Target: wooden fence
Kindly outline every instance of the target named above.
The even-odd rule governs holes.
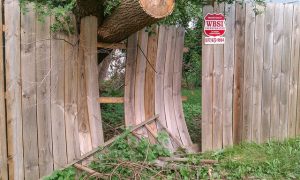
[[[241,4],[208,6],[204,7],[204,14],[215,12],[225,12],[226,16],[226,41],[224,45],[203,45],[202,67],[203,69],[202,79],[203,83],[202,97],[203,101],[202,130],[202,150],[208,150],[217,149],[244,141],[264,142],[273,139],[281,140],[288,137],[300,136],[300,73],[299,68],[300,54],[300,6],[291,4],[277,4],[267,3],[265,9],[259,6],[255,7],[263,12],[256,15],[253,10],[254,6],[250,4],[242,5]]]

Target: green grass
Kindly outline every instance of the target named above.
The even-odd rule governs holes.
[[[188,97],[188,100],[184,102],[183,101],[183,106],[185,118],[188,128],[189,132],[193,142],[196,143],[200,144],[201,140],[201,114],[202,107],[201,106],[201,89],[199,88],[197,88],[193,90],[185,89],[182,90],[182,95]]]

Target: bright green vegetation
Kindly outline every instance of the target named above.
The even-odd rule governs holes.
[[[189,132],[193,142],[196,143],[200,144],[201,140],[201,108],[202,110],[201,103],[201,90],[198,86],[198,88],[194,89],[195,90],[183,89],[182,94],[183,96],[187,96],[188,98],[188,100],[184,102],[183,103],[183,107],[185,118],[188,128]]]
[[[126,132],[122,138],[118,139],[113,145],[95,156],[96,160],[91,163],[89,167],[99,172],[110,175],[112,179],[125,179],[137,177],[143,179],[150,179],[150,177],[157,179],[249,179],[300,179],[300,138],[296,139],[287,140],[281,143],[277,142],[271,142],[261,145],[247,143],[223,150],[201,154],[185,154],[181,152],[181,156],[189,159],[185,162],[180,162],[176,163],[176,167],[168,165],[163,169],[153,164],[157,158],[162,156],[166,157],[172,154],[160,145],[152,145],[145,139],[138,141]],[[69,168],[63,171],[54,172],[51,177],[46,178],[47,180],[70,179],[74,179],[76,172],[74,168]],[[219,163],[212,165],[200,165],[203,159],[217,160]],[[162,144],[165,140],[166,134],[161,134],[159,139]],[[88,178],[86,174],[82,173],[78,176],[82,179]],[[126,140],[128,137],[129,141]]]

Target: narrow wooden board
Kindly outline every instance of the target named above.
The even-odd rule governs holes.
[[[40,22],[36,16],[36,69],[37,93],[37,114],[38,136],[39,158],[39,164],[40,176],[42,177],[49,174],[53,171],[53,161],[52,138],[51,117],[50,104],[50,96],[51,90],[50,83],[51,65],[50,50],[51,46],[51,42],[50,38],[51,36],[50,23],[50,17],[45,17],[44,22]]]
[[[223,101],[222,99],[223,104],[222,108],[223,108],[223,147],[230,146],[233,144],[233,90],[233,86],[234,86],[233,82],[234,76],[233,77],[234,61],[234,47],[235,25],[235,5],[233,4],[226,4],[225,6],[226,18],[226,28],[227,28],[225,36],[226,42],[224,46],[224,69],[223,92]]]
[[[53,153],[54,169],[57,169],[67,164],[67,157],[66,140],[65,127],[64,112],[65,108],[64,97],[64,41],[60,39],[64,38],[63,34],[57,33],[53,33],[51,41],[51,109],[52,129]],[[51,21],[52,25],[54,22],[54,18],[52,18]]]
[[[280,80],[281,66],[283,38],[282,36],[283,30],[283,12],[284,8],[283,4],[275,4],[274,25],[274,57],[272,67],[272,90],[271,111],[271,130],[270,135],[272,139],[279,139],[280,135],[280,130],[278,129],[282,126],[280,126]]]
[[[214,150],[221,149],[223,145],[222,146],[223,136],[223,118],[222,120],[223,114],[223,78],[224,56],[224,45],[213,45],[214,51],[213,59],[214,58],[213,64],[214,68],[213,73],[213,112],[213,148]],[[222,4],[215,4],[214,8],[214,12],[217,13],[223,13],[224,11],[224,3],[220,3]]]
[[[237,3],[235,6],[236,10],[235,31],[235,54],[234,59],[235,57],[234,74],[234,79],[233,102],[233,141],[235,144],[240,143],[242,139],[243,115],[243,97],[244,75],[244,63],[245,41],[245,7],[241,4]]]
[[[75,34],[70,34],[65,36],[66,41],[64,42],[64,46],[65,72],[64,70],[65,76],[65,87],[64,91],[65,95],[65,110],[64,114],[66,129],[66,143],[67,147],[68,163],[72,162],[73,160],[77,159],[81,156],[80,149],[79,137],[78,124],[77,113],[78,115],[77,102],[77,94],[78,94],[77,90],[78,84],[77,86],[78,80],[78,57],[77,59],[79,45],[78,44],[77,32],[73,33]],[[71,16],[72,20],[70,23],[76,28],[76,21],[74,16]]]
[[[212,96],[213,88],[212,74],[213,72],[213,50],[214,52],[213,46],[204,44],[204,41],[202,41],[202,123],[201,127],[202,145],[202,151],[208,151],[213,149],[212,143],[213,143],[212,139],[213,131],[212,127],[213,123],[212,114],[213,113],[212,108],[213,94]],[[203,10],[203,14],[204,16],[208,13],[212,13],[213,11],[213,7],[211,6],[204,6]]]
[[[268,141],[270,137],[271,119],[271,96],[272,88],[271,90],[272,84],[272,72],[273,52],[274,30],[273,24],[274,22],[274,4],[269,3],[266,7],[265,14],[264,35],[264,59],[263,64],[262,95],[262,108],[261,129],[261,141],[264,142]]]
[[[158,31],[158,27],[154,26],[152,29],[151,33],[149,35],[147,49],[147,57],[148,61],[147,62],[145,76],[144,97],[145,119],[149,119],[155,115],[155,76],[156,71],[155,68],[157,56],[158,40],[158,35],[159,37]],[[147,125],[149,133],[148,133],[150,140],[152,143],[156,143],[156,139],[152,137],[154,136],[152,135],[157,136],[157,128],[156,123],[152,123],[148,125]]]
[[[148,41],[148,32],[146,32],[146,29],[142,29],[144,30],[139,31],[138,36],[137,52],[135,82],[135,97],[134,95],[135,101],[135,117],[136,117],[134,126],[135,125],[139,124],[145,121],[145,97],[144,93],[145,81],[146,68],[147,62],[147,53],[148,47],[147,49]],[[147,133],[145,129],[140,129],[137,133],[147,137]]]
[[[126,49],[126,44],[124,43],[108,43],[98,42],[97,45],[98,48],[114,49]]]
[[[164,85],[164,105],[166,116],[166,120],[167,124],[166,128],[170,131],[172,135],[181,140],[181,138],[178,130],[178,126],[177,122],[175,118],[175,114],[173,97],[173,93],[172,91],[173,87],[173,83],[174,63],[175,51],[176,43],[175,38],[176,40],[176,29],[172,26],[171,26],[168,33],[167,47],[166,52],[165,70],[164,75]]]
[[[292,61],[297,61],[299,65],[300,54],[300,50],[299,52],[300,46],[300,6],[294,6],[294,10],[293,25],[294,23],[293,32],[293,40],[292,57]],[[300,80],[299,75],[300,75],[300,71],[298,68],[298,74],[299,72],[298,78],[296,73],[295,77],[296,76],[297,77],[297,94],[298,94],[297,98],[297,102],[295,102],[296,106],[297,113],[297,117],[295,123],[295,136],[299,136],[300,134],[300,105],[299,107],[300,98],[299,93],[300,95]],[[288,131],[292,132],[294,131],[291,131],[292,127]],[[293,123],[289,123],[291,124],[291,126],[293,126]],[[293,121],[295,120],[293,119],[292,119]],[[293,66],[295,66],[294,64]]]
[[[264,31],[265,15],[266,14],[262,13],[255,16],[255,43],[254,54],[253,75],[253,100],[252,104],[253,108],[252,121],[252,141],[259,143],[261,142],[261,131],[262,103],[262,98],[263,74],[264,42]],[[257,5],[256,8],[260,10],[264,10],[262,6]]]
[[[35,35],[35,14],[32,3],[27,5],[28,11],[26,14],[21,13],[21,66],[22,88],[22,108],[23,130],[23,137],[24,159],[24,171],[25,179],[39,179],[39,165],[38,152],[37,115],[36,99],[37,94],[36,87],[37,89],[36,78],[36,68],[35,47],[35,43],[36,39]]]
[[[101,115],[100,110],[100,106],[97,101],[97,98],[99,98],[99,93],[98,74],[94,72],[98,72],[97,67],[97,18],[93,16],[89,16],[81,19],[81,29],[86,29],[80,33],[84,33],[83,38],[81,41],[83,45],[84,51],[85,70],[86,78],[87,103],[90,126],[92,141],[92,147],[95,148],[104,143],[104,139],[103,132]]]
[[[252,116],[253,110],[252,101],[253,95],[252,91],[253,85],[253,72],[254,50],[254,44],[255,22],[255,13],[254,13],[252,5],[248,4],[246,4],[245,37],[245,50],[244,59],[244,72],[243,105],[243,138],[242,136],[243,141],[251,141],[252,137],[252,131],[251,133],[252,127]]]
[[[5,52],[6,82],[6,97],[7,121],[8,157],[11,157],[8,159],[9,175],[9,179],[24,179],[24,170],[23,147],[23,143],[22,112],[21,103],[22,99],[21,88],[21,76],[20,41],[20,9],[18,0],[8,0],[4,2],[4,12],[6,25],[5,38]]]
[[[183,144],[183,146],[188,147],[192,145],[192,141],[190,137],[186,122],[184,116],[181,93],[182,68],[183,60],[183,54],[184,40],[185,32],[184,28],[180,27],[179,26],[176,30],[177,36],[176,34],[176,39],[175,43],[176,45],[174,61],[173,85],[173,97],[175,114],[176,122],[177,120],[178,130]]]
[[[135,33],[128,38],[127,43],[127,53],[126,64],[125,79],[124,100],[125,121],[125,123],[126,127],[133,126],[135,123],[135,119],[136,119],[134,111],[135,107],[135,99],[134,101],[135,93],[135,81],[136,77],[135,76],[136,66],[136,62],[138,47],[137,48],[138,39],[138,35],[139,34]]]
[[[5,75],[3,55],[3,48],[0,48],[0,179],[4,180],[8,180],[8,168],[7,163],[8,165],[7,152],[7,141],[6,137],[7,137],[6,121],[5,102],[5,86],[4,81]],[[0,24],[4,24],[2,22],[2,11],[3,5],[4,4],[0,3]],[[3,34],[1,34],[0,37],[0,46],[3,47]],[[0,26],[0,32],[2,32],[3,28],[4,27]]]
[[[78,117],[77,115],[78,121],[79,140],[81,155],[83,155],[89,152],[93,149],[92,146],[92,142],[90,125],[88,113],[87,102],[86,80],[85,66],[84,49],[83,43],[79,43],[78,62],[78,108]],[[80,39],[84,39],[84,37],[83,37],[86,33],[84,27],[81,31],[80,35]],[[84,26],[83,22],[80,26]]]
[[[289,93],[289,83],[290,75],[291,69],[290,71],[291,59],[292,34],[293,20],[292,22],[293,16],[293,4],[285,4],[284,7],[284,25],[283,23],[284,30],[282,35],[283,41],[283,46],[281,62],[280,86],[280,128],[279,126],[280,139],[284,139],[288,137],[288,131],[289,109],[288,105]]]

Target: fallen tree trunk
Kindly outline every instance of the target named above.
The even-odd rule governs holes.
[[[122,0],[120,5],[110,16],[105,19],[103,23],[98,29],[98,33],[100,42],[112,43],[113,42],[119,42],[125,39],[133,33],[138,31],[143,28],[150,25],[167,16],[171,14],[174,8],[175,2],[174,0]]]

